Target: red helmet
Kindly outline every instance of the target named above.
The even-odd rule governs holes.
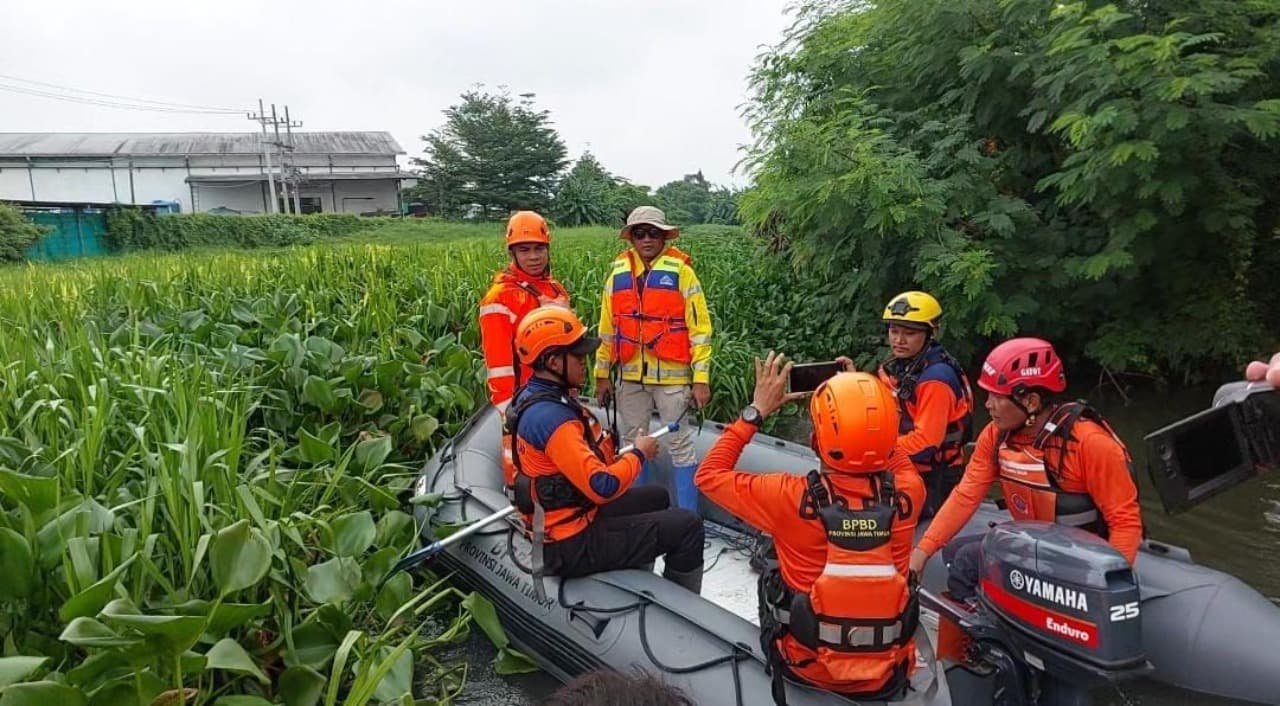
[[[896,445],[899,427],[898,407],[891,391],[874,375],[864,372],[842,372],[823,382],[814,392],[810,401],[810,413],[814,428],[815,449],[825,465],[835,470],[853,474],[871,473],[884,470]]]
[[[1019,396],[1031,388],[1040,387],[1055,393],[1062,393],[1067,388],[1064,368],[1060,359],[1049,342],[1038,338],[1024,337],[1011,339],[1000,344],[991,351],[984,362],[978,382],[979,387],[998,395]]]

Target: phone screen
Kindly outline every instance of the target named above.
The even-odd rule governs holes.
[[[841,364],[834,361],[813,363],[797,364],[792,367],[789,378],[789,391],[794,392],[810,392],[814,390],[824,381],[841,371]]]

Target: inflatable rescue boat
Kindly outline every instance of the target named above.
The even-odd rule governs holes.
[[[960,534],[987,534],[988,565],[982,604],[986,616],[972,619],[942,598],[947,573],[938,552],[922,575],[922,624],[930,637],[918,636],[918,667],[905,703],[934,706],[991,703],[994,692],[1022,689],[1027,674],[1077,684],[1122,680],[1140,674],[1187,690],[1258,703],[1280,703],[1280,608],[1233,576],[1193,563],[1186,549],[1146,540],[1133,570],[1106,544],[1078,530],[1042,523],[1011,523],[1008,514],[987,502]],[[660,577],[661,559],[653,572],[637,569],[611,571],[575,579],[545,578],[545,596],[537,595],[529,570],[530,547],[514,516],[488,526],[436,555],[434,570],[491,599],[514,644],[562,682],[595,668],[657,672],[700,704],[738,706],[774,704],[758,629],[756,585],[763,537],[703,497],[699,508],[707,530],[703,587],[699,596]],[[428,461],[415,487],[416,494],[442,494],[438,507],[415,509],[426,541],[435,540],[435,527],[471,522],[508,506],[499,459],[500,421],[495,408],[486,406]],[[818,463],[810,448],[758,433],[743,453],[737,468],[744,471],[805,473]],[[977,645],[994,645],[988,669],[959,668],[933,658],[938,613],[955,613]],[[795,706],[855,703],[809,686],[786,681],[786,702]],[[692,435],[701,458],[725,427],[710,421]],[[671,464],[664,450],[655,461],[665,471]],[[604,413],[587,400],[581,401],[602,419]]]

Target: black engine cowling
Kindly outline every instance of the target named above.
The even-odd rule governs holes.
[[[1138,586],[1131,565],[1102,538],[1082,530],[1048,522],[1020,521],[1001,524],[991,529],[983,539],[983,563],[979,595],[984,609],[1007,628],[1005,633],[1033,667],[1072,680],[1114,679],[1121,674],[1147,668],[1142,640]]]

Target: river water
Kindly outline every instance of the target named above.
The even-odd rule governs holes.
[[[1237,576],[1276,603],[1280,603],[1280,505],[1280,477],[1256,479],[1224,493],[1201,506],[1175,516],[1165,515],[1146,472],[1146,450],[1142,438],[1149,432],[1209,406],[1215,389],[1211,387],[1158,392],[1150,390],[1136,393],[1126,400],[1112,389],[1076,392],[1087,396],[1103,412],[1129,447],[1139,479],[1144,519],[1150,538],[1187,548],[1197,562]],[[470,663],[469,684],[458,704],[532,705],[558,687],[558,682],[544,674],[500,677],[490,667],[495,652],[478,629],[470,643],[456,655]],[[1100,706],[1124,706],[1131,704],[1170,706],[1228,706],[1242,702],[1203,697],[1142,680],[1125,686],[1121,694],[1097,695]],[[778,435],[807,444],[807,430],[795,427]],[[979,410],[979,425],[986,424],[985,413]]]

